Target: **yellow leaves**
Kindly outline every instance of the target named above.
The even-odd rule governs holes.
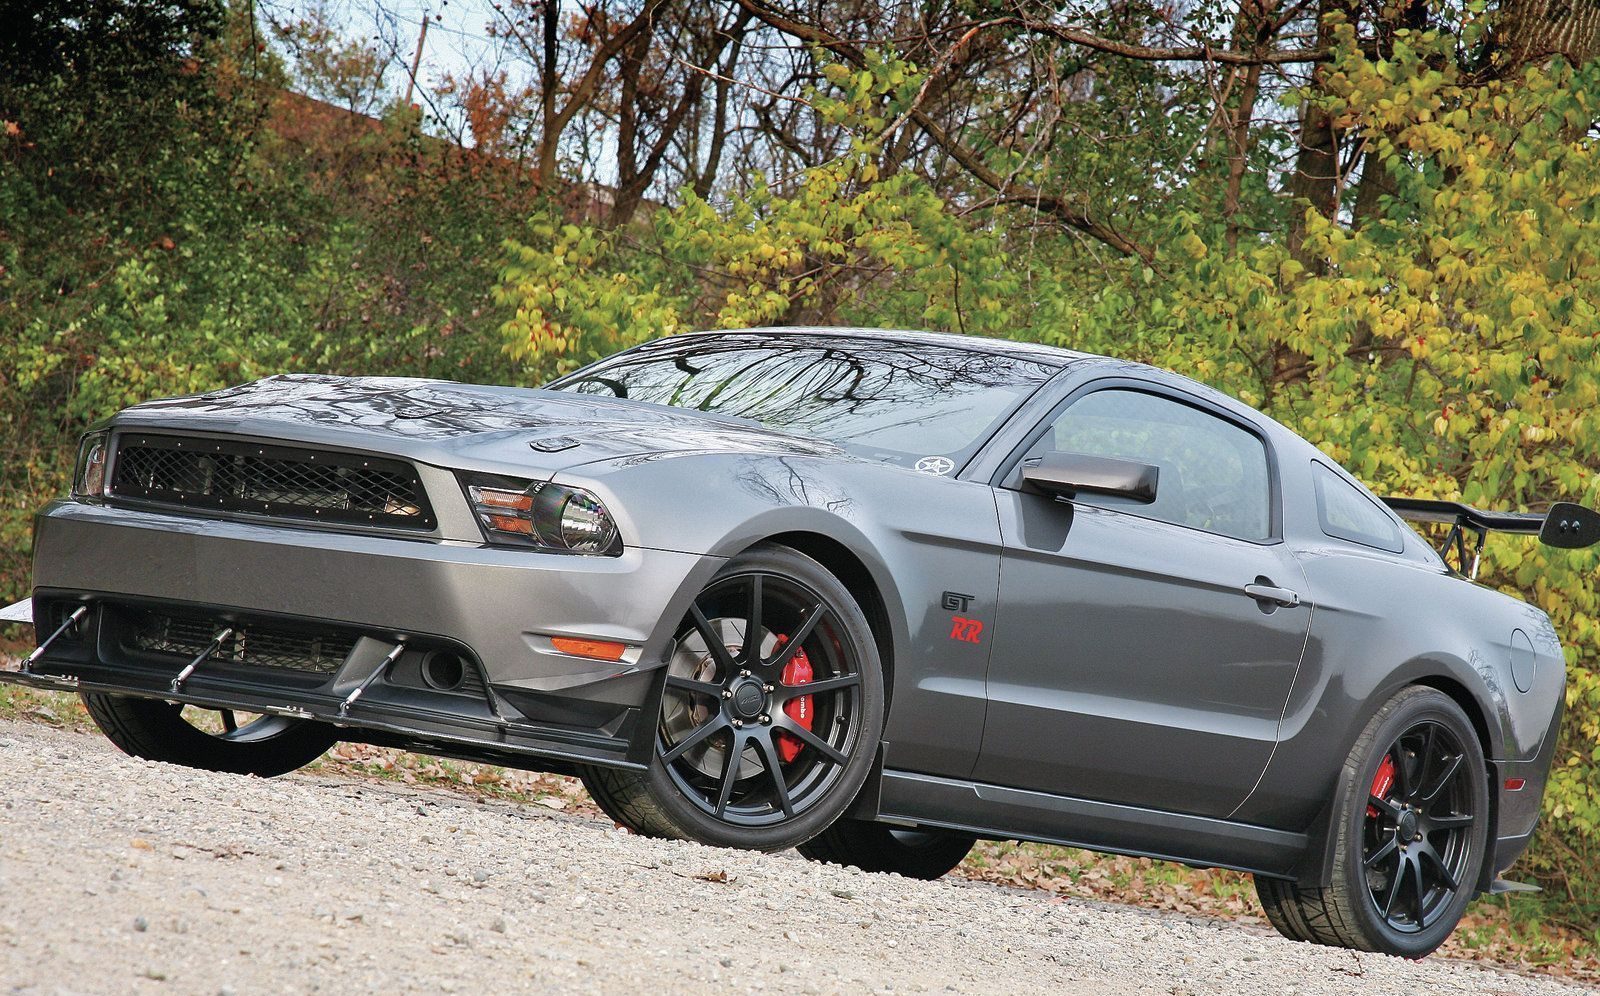
[[[1555,439],[1557,435],[1555,431],[1547,427],[1536,425],[1524,425],[1521,431],[1521,439],[1526,444],[1537,444]]]
[[[1513,317],[1519,317],[1534,318],[1538,316],[1538,309],[1532,300],[1524,294],[1515,294],[1510,303],[1510,311]]]
[[[1414,294],[1419,294],[1425,291],[1433,281],[1434,275],[1432,271],[1421,266],[1413,265],[1406,268],[1403,279],[1407,289]]]

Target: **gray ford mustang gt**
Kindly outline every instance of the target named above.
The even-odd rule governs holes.
[[[34,622],[40,648],[3,681],[78,692],[108,737],[133,756],[265,776],[297,769],[342,739],[580,776],[605,812],[637,833],[772,850],[931,879],[955,867],[977,837],[1050,842],[1250,871],[1272,923],[1289,938],[1420,957],[1442,943],[1475,893],[1516,887],[1497,878],[1529,844],[1557,738],[1565,681],[1563,651],[1544,612],[1470,580],[1487,531],[1529,532],[1558,547],[1600,540],[1600,515],[1564,502],[1543,513],[1486,512],[1447,502],[1379,499],[1317,449],[1251,408],[1185,378],[1141,365],[1033,345],[927,333],[808,329],[718,332],[662,338],[592,364],[537,391],[407,379],[288,376],[127,409],[83,438],[71,495],[38,515],[33,598],[9,610]],[[1403,518],[1449,526],[1441,557]]]

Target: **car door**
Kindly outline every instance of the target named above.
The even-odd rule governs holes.
[[[1003,542],[998,606],[987,685],[988,710],[975,778],[984,782],[1163,810],[1223,817],[1243,803],[1265,768],[1304,646],[1311,607],[1297,595],[1305,576],[1278,536],[1280,518],[1271,450],[1261,430],[1248,421],[1182,392],[1125,381],[1076,391],[1021,447],[996,487]],[[1021,468],[1050,450],[1129,460],[1158,467],[1156,498],[1149,503],[1082,493],[1071,501],[1021,491]]]

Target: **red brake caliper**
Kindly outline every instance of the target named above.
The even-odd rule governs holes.
[[[1381,799],[1386,799],[1395,782],[1396,769],[1392,756],[1386,755],[1383,759],[1375,775],[1371,788],[1371,796]],[[1375,817],[1379,815],[1377,809],[1369,804],[1367,808],[1367,817]]]
[[[782,671],[781,682],[786,686],[802,685],[813,681],[814,673],[806,653],[802,647],[796,651]],[[799,726],[809,731],[812,727],[814,716],[812,696],[802,695],[791,699],[783,705],[784,712]],[[781,760],[785,763],[793,761],[798,755],[803,745],[801,740],[779,730],[775,736]],[[781,648],[788,640],[788,635],[778,635],[776,647]]]

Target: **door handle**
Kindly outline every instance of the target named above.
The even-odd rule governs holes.
[[[1259,583],[1252,583],[1244,586],[1243,590],[1246,595],[1260,602],[1269,602],[1282,607],[1290,608],[1297,607],[1300,603],[1300,597],[1297,592],[1290,589]]]

